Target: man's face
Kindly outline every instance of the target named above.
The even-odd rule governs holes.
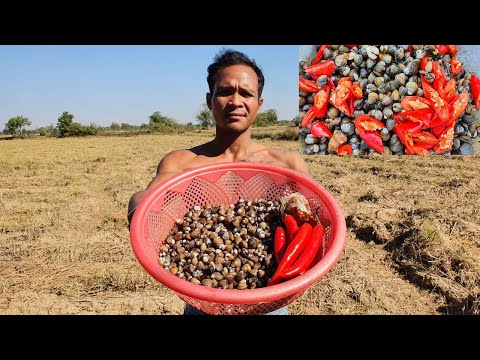
[[[218,71],[214,78],[214,83],[213,94],[207,93],[207,103],[213,114],[217,127],[239,131],[243,131],[249,128],[254,123],[256,116],[260,109],[263,103],[263,98],[258,98],[258,76],[252,68],[244,65],[232,65]]]

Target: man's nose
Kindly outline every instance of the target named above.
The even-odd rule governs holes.
[[[234,92],[231,96],[230,99],[230,103],[235,106],[241,106],[242,104],[241,96],[240,96],[238,92]]]

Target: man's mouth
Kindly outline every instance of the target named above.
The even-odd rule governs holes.
[[[240,117],[245,116],[245,114],[241,112],[232,112],[227,114],[229,118],[230,117]]]

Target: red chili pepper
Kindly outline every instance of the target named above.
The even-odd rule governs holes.
[[[299,225],[298,225],[296,220],[295,220],[294,216],[290,215],[291,214],[286,214],[283,219],[284,224],[286,229],[287,235],[289,235],[291,239],[294,239],[295,235],[299,228]]]
[[[453,57],[458,53],[458,49],[456,45],[444,45],[447,47],[448,51],[451,55]]]
[[[371,148],[376,151],[383,154],[384,150],[383,143],[379,131],[385,127],[383,123],[376,119],[367,115],[358,115],[355,119],[354,123],[356,127],[359,131],[360,136],[365,143]]]
[[[473,102],[477,110],[480,110],[480,81],[476,76],[473,72],[470,78],[470,86],[473,98]]]
[[[311,107],[307,112],[301,121],[300,126],[303,127],[307,127],[316,117],[315,112],[313,107]]]
[[[353,115],[352,114],[348,105],[349,104],[344,103],[340,104],[337,102],[337,90],[334,88],[333,87],[330,91],[329,102],[338,109],[346,115],[349,116]]]
[[[409,134],[412,138],[415,144],[415,146],[419,146],[423,148],[428,150],[433,148],[438,142],[438,139],[431,133],[423,131],[419,131],[421,132],[411,133]]]
[[[451,150],[452,148],[453,141],[454,137],[454,129],[455,123],[453,122],[449,126],[445,128],[444,132],[440,135],[438,143],[434,147],[434,149],[435,153],[440,154]]]
[[[317,52],[316,56],[312,62],[312,65],[316,64],[317,62],[321,60],[323,56],[324,50],[328,48],[329,45],[320,45],[318,52]]]
[[[435,45],[436,50],[437,49],[440,54],[441,55],[442,55],[448,52],[449,49],[448,48],[446,45]]]
[[[417,96],[403,96],[401,101],[401,105],[403,109],[407,111],[424,109],[429,108],[433,109],[434,107],[433,103],[427,99],[423,97]]]
[[[337,153],[339,155],[352,155],[353,151],[352,150],[351,144],[344,144],[338,148]]]
[[[427,64],[430,60],[430,57],[426,56],[422,59],[421,64],[421,66],[420,64],[422,70],[425,70]]]
[[[302,274],[307,271],[315,258],[323,242],[324,232],[324,228],[322,224],[317,224],[313,229],[310,238],[309,242],[302,252],[299,258],[295,262],[284,274],[284,278],[289,278],[298,275]]]
[[[336,67],[334,62],[332,60],[328,60],[328,61],[321,62],[314,65],[306,66],[304,66],[305,73],[306,72],[312,76],[312,74],[318,76],[325,75],[329,78],[334,72]]]
[[[327,113],[328,103],[328,99],[329,91],[330,89],[328,85],[326,85],[319,89],[319,90],[315,96],[314,97],[314,104],[313,106],[315,114],[317,118],[321,118],[325,117]]]
[[[299,77],[299,88],[301,91],[308,92],[315,92],[319,91],[320,88],[318,87],[317,83],[311,80],[306,79],[302,77]]]
[[[393,130],[397,129],[398,130],[403,131],[407,131],[411,133],[413,132],[417,132],[421,130],[423,126],[423,123],[419,122],[407,121],[402,122],[400,121],[396,121],[396,123],[394,126]]]
[[[332,77],[328,77],[327,80],[327,84],[329,85],[330,89],[334,89],[336,88],[334,83],[332,79],[330,78]]]
[[[292,241],[288,246],[283,257],[278,265],[276,270],[271,279],[267,285],[268,286],[274,285],[278,283],[282,280],[284,272],[295,262],[300,255],[304,248],[310,238],[312,231],[312,226],[308,223],[303,223],[300,227],[295,237]]]
[[[405,144],[406,148],[405,153],[408,154],[427,155],[431,155],[428,149],[433,147],[438,141],[432,134],[424,132],[419,133],[415,133],[405,132]],[[415,140],[418,140],[419,138],[425,141],[417,143]]]
[[[411,148],[407,148],[405,152],[406,154],[411,155],[409,154],[416,155],[431,155],[429,151],[419,146],[412,146]]]
[[[413,50],[413,49],[412,45],[408,45],[407,53],[408,52],[412,52]]]
[[[450,119],[448,121],[446,126],[448,127],[451,122],[455,123],[456,119],[464,112],[468,104],[469,100],[469,95],[467,92],[463,92],[459,94],[452,100],[453,112]]]
[[[396,124],[393,128],[394,132],[403,144],[406,145],[407,141],[405,135],[407,133],[412,133],[420,131],[423,126],[423,123],[419,123],[413,122],[407,121],[409,122],[396,122]]]
[[[422,86],[424,91],[424,96],[434,104],[434,109],[438,116],[441,121],[446,122],[450,117],[450,110],[446,101],[442,99],[438,92],[427,82],[422,74],[421,75]]]
[[[274,252],[277,263],[278,264],[279,264],[284,255],[286,248],[286,234],[285,229],[280,226],[276,228],[276,230],[274,240]]]
[[[330,131],[323,122],[319,121],[317,121],[311,125],[310,129],[310,133],[315,137],[326,137],[330,138],[332,137],[332,133]]]
[[[451,78],[442,88],[439,89],[439,94],[445,101],[449,102],[455,97],[456,85],[455,79]]]
[[[443,88],[447,82],[445,73],[442,67],[439,62],[435,61],[436,62],[432,62],[432,72],[435,76],[433,83],[433,88],[437,91],[439,91],[439,88]]]
[[[426,109],[413,110],[397,113],[397,117],[405,119],[410,121],[417,122],[421,122],[428,121],[432,118],[435,113],[434,109],[428,108],[424,108]]]
[[[362,89],[359,84],[352,84],[350,87],[351,93],[356,100],[361,99],[363,95],[363,93]]]
[[[346,47],[350,49],[356,47],[358,47],[358,45],[345,45]]]
[[[338,80],[336,91],[336,99],[335,101],[337,106],[341,105],[347,102],[351,94],[350,88],[352,84],[350,78],[348,77],[346,78],[342,78]]]
[[[348,100],[347,101],[347,102],[349,109],[350,114],[353,114],[355,110],[354,102],[355,100],[353,96],[354,95],[350,95]]]
[[[461,72],[463,68],[463,66],[461,62],[454,56],[451,59],[451,73],[455,75]]]
[[[442,125],[436,125],[438,126],[431,127],[432,134],[436,137],[439,138],[441,135],[445,130],[445,124],[440,124]]]

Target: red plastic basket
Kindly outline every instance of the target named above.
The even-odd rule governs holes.
[[[306,289],[320,280],[337,263],[344,249],[346,240],[346,225],[344,216],[338,203],[328,191],[312,179],[300,173],[281,167],[259,163],[239,162],[230,162],[204,166],[183,172],[164,181],[151,191],[139,204],[131,222],[130,233],[131,244],[135,255],[145,270],[158,281],[175,292],[184,301],[207,314],[263,314],[284,307],[299,297]],[[323,251],[317,255],[314,266],[303,274],[287,281],[268,287],[240,290],[232,290],[212,288],[188,282],[172,274],[158,263],[159,250],[177,219],[182,217],[194,205],[202,206],[208,204],[216,206],[236,203],[240,199],[250,200],[257,199],[274,200],[279,196],[287,195],[294,192],[300,192],[307,198],[313,211],[317,212],[325,229]]]

